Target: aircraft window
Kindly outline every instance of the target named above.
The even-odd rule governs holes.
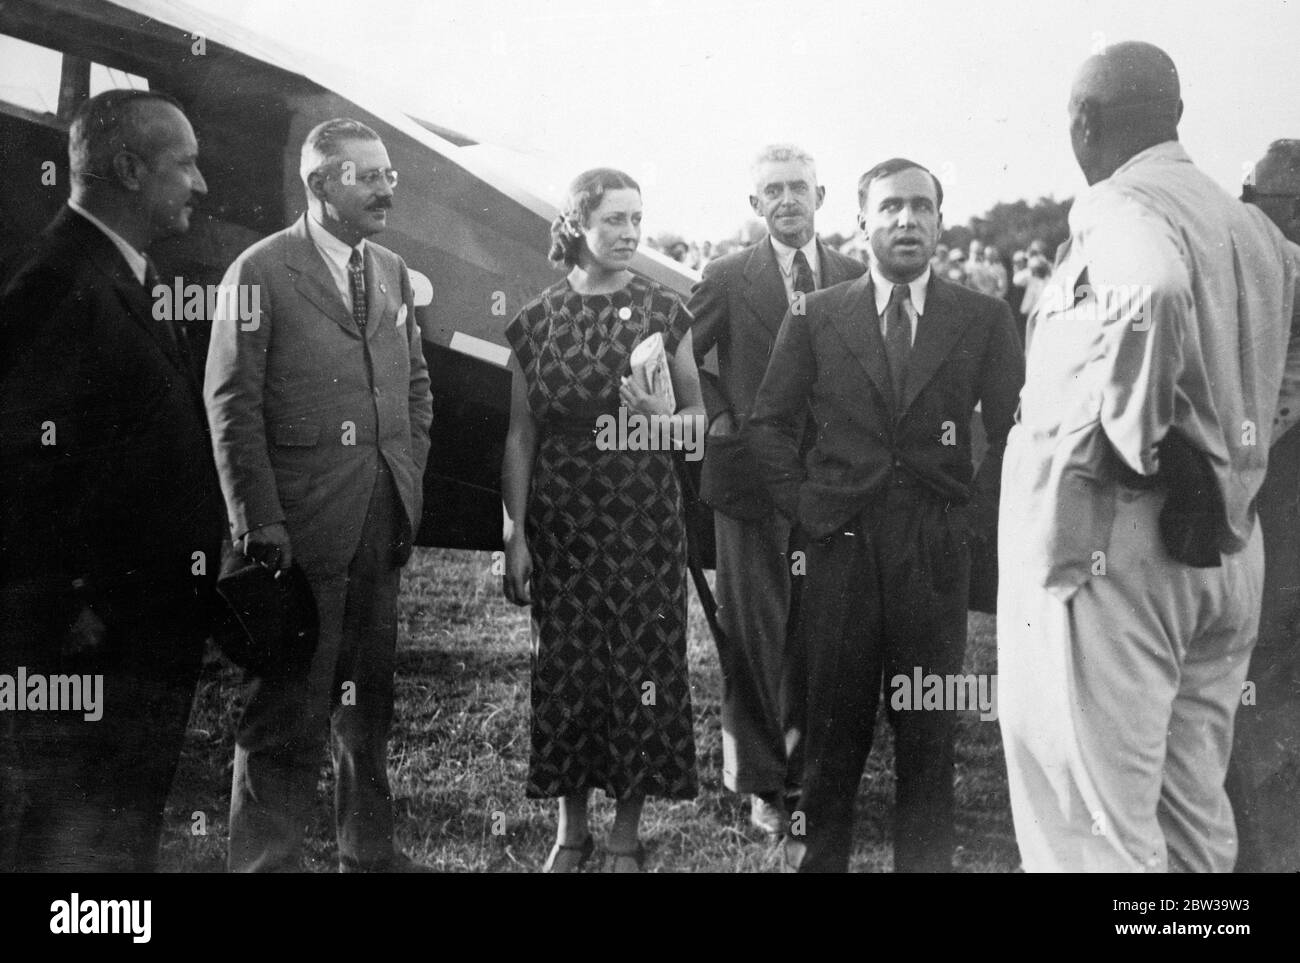
[[[149,83],[147,79],[124,71],[104,66],[98,63],[92,63],[90,74],[90,93],[92,97],[106,90],[124,88],[139,90],[149,90]]]
[[[8,36],[0,35],[0,101],[32,113],[53,115],[57,113],[63,54],[57,51]]]

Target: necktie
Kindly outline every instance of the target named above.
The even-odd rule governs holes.
[[[796,250],[793,262],[794,271],[793,288],[796,293],[812,293],[816,288],[813,273],[804,252],[800,250]]]
[[[352,300],[352,312],[355,323],[364,331],[367,321],[368,309],[364,273],[363,261],[360,251],[354,247],[348,263],[349,277]]]
[[[179,360],[188,372],[189,353],[183,325],[177,321],[162,319],[156,321],[164,343],[164,350],[170,352],[175,360]],[[144,282],[144,287],[152,305],[153,291],[162,283],[155,264],[146,254],[145,259],[146,264]]]
[[[906,308],[910,295],[909,285],[894,285],[884,313],[885,330],[884,335],[886,352],[897,405],[901,407],[906,379],[908,361],[911,349],[911,322]]]

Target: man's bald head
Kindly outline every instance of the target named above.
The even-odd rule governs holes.
[[[1109,47],[1085,61],[1075,79],[1070,98],[1071,137],[1075,155],[1090,185],[1106,178],[1130,157],[1157,143],[1177,139],[1177,127],[1182,111],[1179,80],[1173,60],[1160,48],[1144,42],[1124,42]]]
[[[1275,223],[1288,239],[1300,245],[1300,139],[1276,140],[1256,165],[1243,188],[1242,199],[1257,206]]]

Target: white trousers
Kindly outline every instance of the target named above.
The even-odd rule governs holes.
[[[1016,834],[1024,869],[1029,872],[1232,871],[1237,847],[1233,816],[1224,787],[1234,719],[1257,633],[1264,566],[1262,537],[1257,523],[1247,547],[1212,569],[1198,569],[1173,561],[1164,549],[1156,524],[1164,493],[1118,488],[1116,515],[1103,559],[1105,574],[1095,574],[1066,602],[1046,591],[1016,559],[1021,540],[1012,505],[1003,508],[998,609],[999,710]]]

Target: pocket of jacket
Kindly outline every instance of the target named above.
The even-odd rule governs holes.
[[[319,439],[320,429],[318,425],[306,422],[283,422],[274,424],[272,432],[274,444],[278,446],[289,447],[314,447]]]

